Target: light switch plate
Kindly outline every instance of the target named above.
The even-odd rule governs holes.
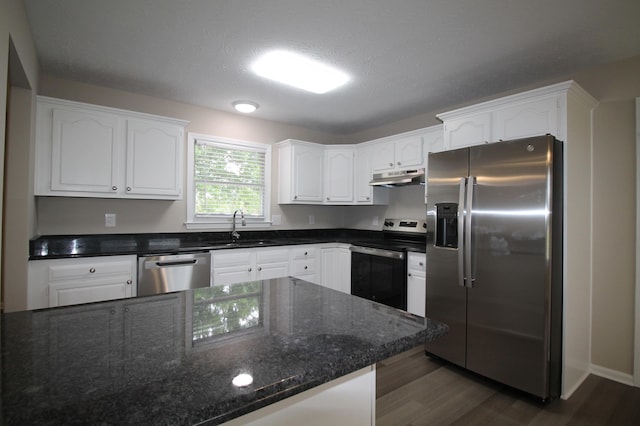
[[[309,224],[311,225],[315,224],[315,216],[313,215],[309,215]]]
[[[114,213],[105,213],[105,227],[115,227],[116,225],[116,214]]]

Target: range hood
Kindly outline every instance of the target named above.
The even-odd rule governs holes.
[[[390,187],[425,184],[425,169],[414,169],[412,170],[408,170],[379,173],[373,175],[373,179],[369,183],[370,186],[381,186]]]

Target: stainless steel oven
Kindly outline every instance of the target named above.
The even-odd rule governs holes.
[[[400,309],[407,310],[407,252],[409,248],[421,250],[426,250],[426,221],[410,219],[385,219],[383,227],[383,238],[357,242],[351,245],[351,294],[358,296]]]

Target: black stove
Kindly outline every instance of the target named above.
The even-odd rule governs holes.
[[[385,219],[383,227],[383,239],[353,242],[351,247],[352,257],[352,267],[351,294],[400,309],[406,310],[407,302],[407,270],[406,251],[424,251],[426,247],[426,221],[409,219]]]

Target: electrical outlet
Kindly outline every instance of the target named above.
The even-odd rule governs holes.
[[[315,224],[315,216],[313,215],[309,215],[309,224],[311,225]]]
[[[272,224],[273,226],[277,226],[281,225],[281,215],[272,215]]]
[[[116,227],[116,214],[114,213],[105,213],[105,227]]]
[[[377,226],[379,223],[379,218],[378,216],[374,216],[373,219],[372,224],[373,226]]]

